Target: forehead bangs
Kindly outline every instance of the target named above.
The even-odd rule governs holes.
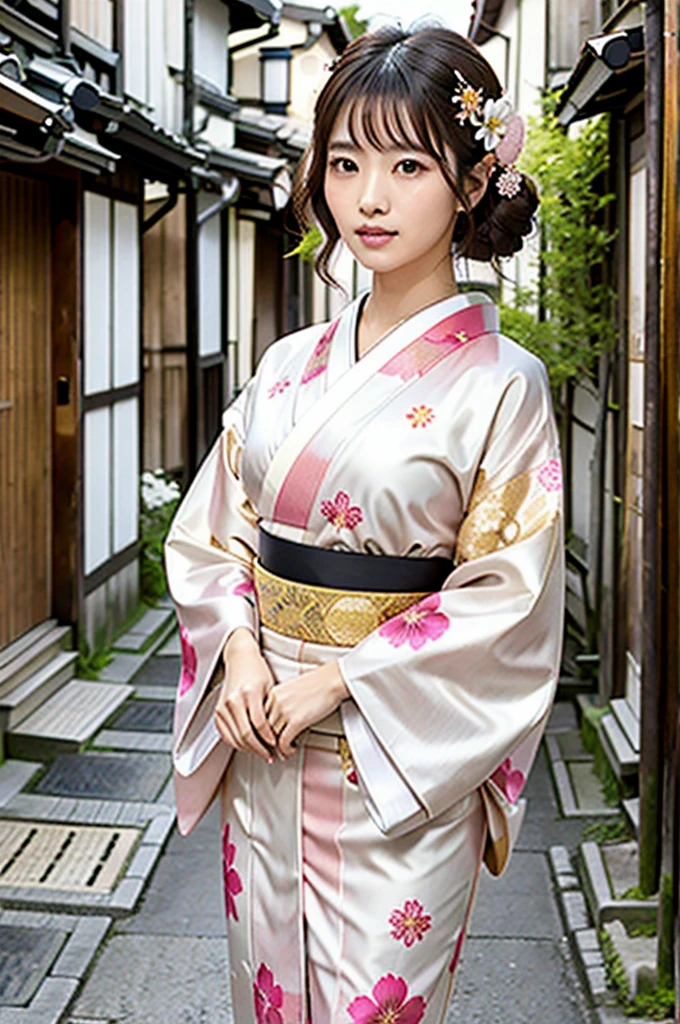
[[[443,140],[425,109],[417,103],[408,91],[400,89],[379,92],[374,89],[346,99],[340,114],[346,113],[348,130],[352,143],[361,149],[368,145],[382,152],[392,148],[401,148],[409,150],[422,150],[438,161],[446,158]]]

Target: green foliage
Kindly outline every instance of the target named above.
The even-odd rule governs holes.
[[[625,841],[635,837],[630,825],[626,818],[622,815],[614,819],[592,823],[584,827],[582,831],[582,841],[592,841],[600,844]]]
[[[140,588],[142,600],[153,606],[165,595],[167,588],[163,557],[165,540],[180,500],[179,488],[173,478],[162,470],[152,472],[144,472],[142,479],[140,510]]]
[[[618,1002],[625,1005],[629,1002],[630,988],[621,957],[616,950],[613,940],[605,929],[598,929],[598,936],[603,956],[606,980],[608,985],[615,993]]]
[[[653,991],[638,994],[625,1009],[626,1016],[644,1017],[655,1020],[673,1019],[675,1000],[673,989],[663,986],[659,986]]]
[[[622,899],[635,900],[642,901],[654,898],[647,895],[643,892],[639,885],[635,885],[630,887],[620,894],[617,898]]]
[[[627,934],[632,938],[641,937],[652,938],[657,935],[657,927],[656,922],[652,921],[647,922],[629,923],[624,922]]]
[[[653,1020],[662,1020],[674,1015],[674,993],[671,988],[661,985],[652,991],[641,992],[631,999],[629,984],[621,958],[616,949],[613,941],[605,929],[600,929],[598,935],[603,956],[607,983],[615,992],[617,1001],[622,1007],[626,1016],[643,1017]]]
[[[501,305],[501,329],[545,361],[555,394],[567,380],[585,383],[593,377],[600,354],[613,346],[616,332],[613,315],[615,292],[605,281],[605,269],[615,235],[602,225],[605,207],[616,197],[611,193],[600,194],[601,179],[608,166],[608,121],[606,115],[591,120],[577,133],[567,136],[554,115],[557,94],[544,95],[542,116],[529,118],[527,137],[519,167],[536,181],[541,198],[538,214],[542,243],[539,264],[541,273],[540,294],[532,289],[517,289],[511,305]],[[538,321],[531,310],[541,307],[545,318]]]
[[[298,245],[293,249],[285,254],[284,258],[299,256],[302,262],[313,263],[316,256],[316,252],[323,240],[322,234],[318,226],[314,225],[306,231]]]
[[[110,647],[106,647],[96,650],[91,650],[86,640],[82,640],[79,644],[78,658],[76,664],[76,674],[77,678],[89,680],[97,680],[102,669],[113,660],[113,655]]]
[[[368,22],[357,17],[361,4],[353,4],[345,7],[339,8],[338,13],[345,21],[353,39],[366,32],[368,28]]]

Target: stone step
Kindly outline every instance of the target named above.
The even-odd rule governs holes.
[[[12,691],[16,686],[35,672],[63,650],[70,648],[72,636],[71,626],[58,626],[51,620],[47,623],[43,623],[11,645],[3,650],[0,666],[0,703],[8,692]]]
[[[40,623],[24,634],[0,650],[0,669],[17,657],[26,650],[36,643],[39,638],[57,626],[57,621],[53,619],[48,619]]]
[[[611,766],[618,778],[631,777],[637,774],[639,766],[639,756],[632,746],[614,714],[608,713],[602,717],[600,724],[600,736],[603,748]]]
[[[73,677],[78,656],[77,652],[60,651],[56,656],[0,698],[0,726],[3,732],[13,728],[26,718]]]
[[[55,756],[59,753],[78,750],[96,734],[110,716],[133,692],[133,687],[126,684],[104,683],[73,679],[64,686],[18,725],[7,733],[6,742],[8,756],[34,760],[44,760]]]
[[[611,699],[610,705],[619,725],[625,734],[628,741],[635,752],[639,754],[640,748],[640,722],[631,707],[628,701],[624,698]]]
[[[131,653],[140,653],[146,650],[157,641],[164,640],[175,626],[176,620],[174,609],[162,608],[149,608],[133,626],[124,634],[117,639],[113,645],[113,650]]]
[[[622,800],[622,805],[627,817],[635,830],[636,835],[639,839],[640,821],[640,800],[638,796],[633,798]]]

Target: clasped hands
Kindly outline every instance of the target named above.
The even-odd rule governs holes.
[[[287,759],[295,753],[295,740],[305,730],[331,713],[349,694],[336,661],[316,667],[286,682],[276,685],[270,669],[253,634],[242,626],[231,634],[224,648],[225,677],[215,709],[215,722],[222,739],[237,750],[250,751],[271,763],[276,755]]]

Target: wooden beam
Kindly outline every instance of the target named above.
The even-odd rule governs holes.
[[[81,520],[79,507],[81,499],[80,478],[80,424],[78,360],[81,328],[80,315],[81,292],[80,247],[81,188],[78,180],[57,179],[52,181],[50,198],[52,243],[51,263],[52,285],[52,374],[53,434],[52,481],[53,486],[52,519],[53,541],[52,563],[53,581],[53,614],[64,624],[76,623],[81,605]]]

